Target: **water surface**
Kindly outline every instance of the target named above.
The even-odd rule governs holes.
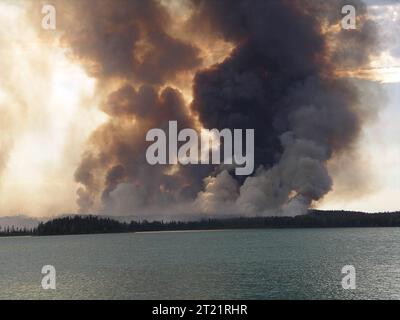
[[[345,229],[279,229],[144,233],[33,237],[0,238],[0,299],[400,299],[400,228],[349,228]],[[43,265],[53,265],[56,269],[57,290],[42,290],[41,283]],[[344,265],[355,265],[357,290],[344,290],[341,284],[342,276],[341,270]]]

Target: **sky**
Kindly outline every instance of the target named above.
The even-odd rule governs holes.
[[[57,12],[63,25],[55,31],[41,29],[39,2],[0,0],[0,216],[23,214],[38,217],[89,211],[98,213],[133,214],[150,211],[147,202],[159,202],[163,207],[164,201],[177,202],[177,198],[167,200],[171,192],[160,193],[160,198],[148,197],[163,188],[167,177],[175,176],[173,168],[168,174],[157,169],[136,171],[123,163],[129,161],[138,165],[138,157],[120,155],[90,162],[96,152],[106,155],[120,152],[117,146],[123,145],[126,133],[131,133],[136,145],[127,149],[130,153],[141,152],[142,144],[134,130],[144,130],[159,120],[145,118],[146,109],[136,112],[136,120],[124,118],[107,108],[118,103],[114,101],[121,96],[125,99],[157,96],[155,104],[179,110],[180,120],[189,126],[200,126],[197,122],[214,123],[202,110],[203,95],[193,93],[195,73],[223,62],[240,42],[240,31],[228,31],[225,37],[209,31],[210,36],[188,31],[186,23],[190,10],[189,1],[163,1],[161,5],[172,18],[172,23],[156,8],[138,8],[146,18],[135,17],[134,21],[148,29],[146,19],[154,19],[150,10],[157,12],[154,34],[147,30],[146,39],[135,42],[144,52],[142,58],[138,57],[132,72],[119,62],[126,58],[126,51],[95,51],[104,44],[90,13],[81,13],[86,20],[71,22],[61,1],[55,1]],[[329,159],[322,159],[333,182],[322,195],[316,195],[305,203],[321,209],[357,210],[370,212],[400,210],[400,130],[398,124],[400,114],[400,2],[368,0],[368,17],[378,25],[379,50],[368,65],[358,68],[356,77],[374,81],[374,85],[380,88],[363,89],[366,101],[373,93],[376,110],[363,124],[358,137],[344,153],[336,153]],[[200,184],[193,203],[182,200],[182,206],[171,207],[170,211],[181,212],[212,208],[212,213],[233,209],[232,195],[238,193],[233,201],[246,209],[256,191],[244,198],[255,180],[250,180],[239,190],[238,183],[227,174],[214,175],[195,172],[183,173],[184,169],[178,169],[183,172],[169,184]],[[121,168],[129,173],[103,186],[103,181],[111,178]],[[93,42],[80,32],[84,25],[93,35]],[[287,202],[293,190],[296,197],[311,193],[288,189]],[[207,80],[207,73],[203,73],[196,84],[203,91],[201,79]],[[199,120],[192,117],[190,110],[199,111]],[[273,173],[260,174],[260,179],[269,179]],[[98,14],[106,19],[108,13],[99,9]],[[149,175],[154,177],[154,185],[148,183]],[[110,59],[107,54],[114,54],[116,58]],[[179,197],[187,190],[179,190]],[[162,62],[169,59],[170,66]],[[157,183],[162,175],[162,185]],[[118,134],[124,138],[117,141]],[[172,107],[169,100],[175,101]],[[129,42],[124,34],[123,40]],[[157,48],[154,53],[151,46]]]
[[[369,6],[369,13],[378,22],[380,38],[382,42],[382,55],[374,64],[386,96],[381,109],[376,120],[365,128],[360,143],[361,155],[366,162],[365,173],[370,175],[371,186],[370,191],[354,199],[341,199],[335,196],[335,191],[327,195],[321,204],[321,208],[332,209],[342,208],[352,210],[360,210],[369,212],[389,210],[398,210],[400,203],[398,196],[400,192],[400,129],[398,125],[398,120],[400,116],[400,39],[398,35],[400,31],[400,1],[366,1]]]

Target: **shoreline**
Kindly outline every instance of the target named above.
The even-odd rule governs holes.
[[[323,229],[342,228],[355,228],[400,227],[400,212],[382,213],[376,213],[372,214],[359,212],[343,211],[328,211],[310,210],[308,214],[293,216],[240,217],[232,218],[213,218],[191,221],[149,221],[147,220],[124,222],[107,217],[88,215],[83,216],[79,215],[61,217],[39,223],[37,227],[20,229],[13,226],[9,229],[0,232],[0,237],[42,236],[63,235],[96,234],[123,233],[136,233],[141,232],[150,233],[173,232],[198,232],[228,230],[259,229],[308,229],[319,228]]]
[[[114,232],[85,233],[52,234],[32,235],[23,235],[19,236],[17,235],[9,236],[5,235],[0,237],[0,239],[5,238],[36,238],[45,237],[68,236],[91,235],[102,235],[129,234],[149,234],[172,233],[192,233],[209,232],[232,231],[237,231],[242,230],[246,231],[267,230],[307,230],[330,229],[330,230],[337,229],[378,229],[382,228],[387,229],[391,229],[400,228],[400,226],[365,226],[331,227],[322,227],[270,227],[260,228],[262,227],[254,228],[244,228],[210,229],[198,229],[176,230],[165,230],[143,231]]]

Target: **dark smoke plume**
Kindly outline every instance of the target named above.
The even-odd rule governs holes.
[[[358,68],[367,63],[376,46],[374,24],[365,19],[366,9],[360,1],[352,1],[360,18],[358,29],[354,31],[341,30],[334,34],[322,29],[341,22],[340,8],[347,3],[340,1],[197,1],[198,11],[194,18],[197,22],[206,21],[217,34],[237,44],[231,55],[223,62],[197,74],[194,83],[194,98],[192,107],[197,113],[203,126],[213,128],[255,128],[256,136],[255,144],[256,166],[261,166],[256,175],[247,179],[241,187],[237,203],[243,212],[257,213],[284,207],[297,210],[307,208],[313,200],[318,200],[331,190],[332,182],[325,164],[334,155],[351,146],[358,136],[363,119],[359,114],[359,99],[357,89],[349,80],[336,78],[334,72],[339,68]]]
[[[355,82],[337,76],[338,70],[359,68],[368,64],[370,56],[377,49],[374,24],[367,18],[365,5],[360,1],[284,0],[280,1],[220,0],[192,0],[192,15],[187,23],[187,30],[233,43],[234,49],[224,61],[202,70],[199,56],[201,51],[195,44],[176,39],[171,32],[174,21],[162,4],[154,0],[148,1],[101,0],[95,1],[69,1],[69,14],[62,18],[64,44],[71,48],[71,55],[84,65],[89,74],[99,79],[101,84],[115,85],[115,81],[122,83],[105,101],[101,108],[109,117],[108,121],[94,132],[74,178],[83,186],[78,190],[79,202],[82,211],[91,211],[99,200],[103,209],[117,213],[134,213],[149,207],[166,213],[168,205],[182,204],[183,210],[195,212],[221,212],[257,214],[300,213],[331,190],[333,183],[327,169],[327,161],[335,155],[352,148],[358,136],[365,117]],[[151,128],[166,128],[169,120],[177,120],[181,128],[198,128],[196,116],[204,128],[255,128],[255,141],[256,173],[244,181],[239,180],[217,167],[185,166],[149,166],[145,159],[145,133]],[[193,86],[193,102],[187,107],[179,89],[169,87],[171,81],[182,72],[195,72]],[[341,9],[344,4],[355,5],[358,19],[356,30],[340,30]]]

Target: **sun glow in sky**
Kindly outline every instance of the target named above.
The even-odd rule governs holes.
[[[348,198],[338,194],[335,189],[330,193],[319,203],[319,207],[325,209],[338,209],[361,210],[366,212],[399,210],[400,204],[400,128],[399,123],[400,113],[400,5],[389,2],[369,0],[369,13],[378,24],[382,51],[380,55],[373,60],[369,70],[364,70],[366,78],[370,78],[372,73],[374,78],[381,82],[386,96],[382,104],[378,119],[364,128],[359,147],[359,159],[366,164],[364,174],[367,178],[364,186],[366,191],[354,198]]]
[[[0,109],[2,117],[0,121],[1,129],[0,146],[3,160],[0,167],[0,205],[3,215],[16,214],[45,215],[55,212],[72,212],[76,211],[75,198],[76,187],[73,178],[73,174],[82,151],[81,146],[92,130],[101,123],[103,115],[98,112],[92,100],[95,84],[78,65],[73,64],[66,58],[65,50],[56,44],[49,44],[41,40],[24,15],[24,7],[12,4],[0,2],[0,71]]]
[[[91,132],[105,120],[106,116],[97,109],[98,102],[94,94],[96,82],[85,73],[83,69],[68,58],[68,52],[59,45],[57,32],[52,42],[42,38],[38,31],[38,26],[33,26],[32,21],[26,18],[24,3],[0,0],[0,200],[0,215],[26,214],[36,216],[76,212],[76,195],[77,185],[74,181],[74,172],[80,159],[84,144]],[[368,73],[374,72],[387,93],[387,99],[377,121],[365,128],[359,146],[360,161],[365,164],[365,174],[368,178],[367,191],[351,198],[344,197],[340,190],[340,176],[335,180],[338,186],[318,204],[318,208],[331,209],[346,209],[370,211],[400,210],[400,130],[398,125],[400,117],[400,40],[393,41],[393,35],[400,35],[400,5],[389,6],[371,6],[370,10],[378,22],[383,33],[383,50],[381,56],[376,59]]]

